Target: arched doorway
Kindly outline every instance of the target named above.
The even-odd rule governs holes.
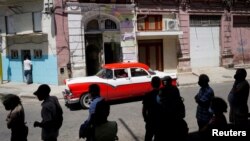
[[[95,16],[93,16],[85,21],[85,43],[86,49],[85,47],[86,59],[86,70],[87,76],[95,75],[98,72],[102,65],[109,63],[119,62],[121,59],[121,49],[119,39],[120,39],[119,28],[119,22],[113,18],[108,15],[99,14]]]
[[[87,71],[87,75],[90,76],[95,75],[99,70],[100,68],[99,59],[100,61],[99,57],[100,51],[99,47],[98,47],[94,45],[90,45],[86,47],[86,61]]]

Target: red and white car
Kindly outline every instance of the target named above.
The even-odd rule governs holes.
[[[105,98],[105,99],[109,101],[113,100],[124,99],[135,97],[139,97],[152,90],[151,83],[151,78],[158,75],[161,79],[165,76],[170,76],[173,80],[172,84],[177,85],[177,77],[176,73],[167,73],[158,71],[154,71],[150,69],[147,65],[140,63],[129,62],[127,63],[118,63],[108,64],[104,65],[100,71],[94,76],[80,77],[68,79],[65,80],[66,89],[63,91],[63,95],[66,102],[66,104],[80,103],[83,108],[89,108],[90,100],[88,92],[89,85],[95,83],[99,85],[101,90],[101,96]]]

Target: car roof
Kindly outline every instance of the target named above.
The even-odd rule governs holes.
[[[144,68],[146,70],[150,69],[148,68],[150,67],[145,64],[136,62],[123,62],[121,63],[117,63],[105,64],[103,67],[107,69],[122,68],[132,68],[137,67]]]

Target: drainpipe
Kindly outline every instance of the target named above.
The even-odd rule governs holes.
[[[3,80],[2,69],[2,54],[0,50],[0,83],[3,84]],[[0,37],[1,39],[1,35]]]
[[[134,43],[135,41],[136,51],[135,49],[136,57],[136,61],[139,62],[139,48],[137,38],[137,33],[136,35],[137,29],[137,14],[136,9],[137,11],[136,6],[137,6],[135,2],[133,0],[133,3],[132,3],[134,7],[134,14],[135,18],[134,16],[135,19],[133,20],[134,22],[134,30],[133,28],[134,40],[135,40]]]
[[[2,38],[1,33],[2,33],[0,29],[0,83],[3,84],[3,77],[2,68],[3,70],[2,63]]]
[[[243,64],[245,64],[244,50],[244,45],[241,32],[241,27],[240,30],[239,28],[240,32],[241,44],[240,42],[241,46],[241,51],[243,59]]]

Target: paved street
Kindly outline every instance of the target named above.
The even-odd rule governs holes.
[[[117,121],[118,125],[118,134],[120,141],[144,141],[144,135],[145,131],[144,126],[144,122],[142,119],[141,111],[142,105],[140,100],[136,102],[132,102],[112,105],[109,120],[113,120]],[[64,122],[62,127],[60,131],[60,135],[58,141],[79,141],[78,136],[78,130],[81,123],[87,118],[88,114],[88,110],[77,109],[77,105],[75,110],[70,110],[64,106],[64,101],[60,99],[64,112]],[[40,128],[33,128],[33,122],[36,120],[40,120],[40,112],[41,108],[40,103],[37,99],[22,98],[26,114],[26,120],[28,124],[30,131],[28,137],[29,141],[38,141],[40,138]],[[192,86],[188,86],[180,87],[180,91],[185,101],[186,111],[186,120],[189,126],[190,132],[196,131],[197,129],[196,119],[195,118],[196,104],[193,99],[199,88],[196,84]],[[9,141],[10,131],[6,128],[5,117],[7,113],[4,108],[0,103],[0,110],[1,114],[0,119],[0,124],[2,128],[0,130],[0,141]],[[222,97],[226,99],[228,93],[232,86],[232,82],[227,82],[225,83],[215,83],[211,84],[211,85],[215,92],[215,95]],[[226,115],[228,118],[228,113]]]

